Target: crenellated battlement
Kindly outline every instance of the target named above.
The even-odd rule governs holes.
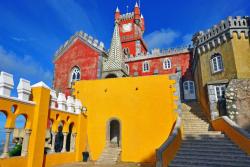
[[[151,52],[147,52],[147,54],[141,54],[137,56],[134,57],[132,54],[129,58],[128,56],[125,61],[127,62],[141,60],[152,58],[156,58],[165,56],[169,56],[177,54],[190,52],[191,49],[193,49],[189,46],[182,46],[184,47],[172,48],[166,49],[162,49],[162,50],[158,48],[152,49]]]
[[[100,43],[98,39],[95,39],[90,35],[82,31],[78,31],[80,32],[76,32],[73,36],[71,36],[69,40],[68,40],[62,45],[60,47],[56,52],[54,57],[54,61],[55,60],[59,57],[78,39],[79,39],[86,42],[87,43],[91,46],[102,52],[106,52],[105,49],[104,43],[101,40]]]
[[[193,36],[193,42],[194,46],[198,47],[198,53],[200,54],[207,51],[220,45],[228,40],[233,38],[233,33],[237,33],[237,37],[240,38],[242,37],[247,38],[249,37],[249,33],[250,23],[249,18],[248,16],[240,17],[242,16],[238,16],[234,17],[230,16],[225,20],[222,20],[219,24],[215,25],[211,28],[206,31],[201,31],[197,33]],[[245,35],[243,37],[242,33],[243,34]]]
[[[120,17],[121,22],[122,21],[125,20],[129,20],[134,18],[134,12],[130,12],[128,13],[122,14]]]

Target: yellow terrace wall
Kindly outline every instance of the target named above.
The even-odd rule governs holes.
[[[129,78],[120,78],[89,81],[80,81],[75,84],[75,92],[76,98],[80,99],[85,105],[87,109],[87,132],[90,155],[93,160],[97,160],[103,151],[106,144],[106,135],[108,122],[112,119],[119,119],[121,126],[121,160],[125,162],[155,162],[155,150],[160,147],[162,143],[166,140],[170,133],[173,125],[176,120],[177,114],[173,111],[177,108],[174,102],[175,97],[172,93],[176,90],[172,87],[175,81],[169,79],[168,75],[162,75],[160,76],[153,76]]]
[[[32,87],[26,82],[26,87],[31,90],[27,99],[22,99],[22,96],[19,97],[20,90],[18,93],[18,98],[10,96],[10,93],[6,93],[7,87],[2,86],[9,80],[13,80],[13,76],[7,73],[0,72],[0,110],[6,117],[5,128],[7,134],[12,134],[15,127],[16,118],[20,115],[24,115],[26,119],[24,140],[22,144],[23,148],[27,148],[27,153],[20,156],[13,157],[9,157],[4,154],[6,156],[0,158],[0,167],[13,167],[17,166],[24,167],[51,167],[59,164],[80,161],[82,161],[82,152],[86,150],[87,144],[86,132],[87,124],[87,116],[81,110],[83,106],[79,100],[72,98],[71,102],[72,106],[71,110],[69,110],[69,103],[64,96],[64,109],[60,109],[57,105],[59,102],[59,96],[58,99],[54,91],[54,98],[51,94],[52,90],[43,83],[41,82],[32,86]],[[63,132],[69,132],[69,125],[73,123],[73,129],[72,131],[75,135],[75,145],[74,149],[67,152],[56,153],[56,152],[44,154],[45,146],[45,138],[49,120],[52,120],[51,131],[53,132],[57,132],[59,123],[63,121]],[[3,75],[7,76],[7,79],[3,80]],[[27,143],[27,147],[24,147],[25,140]],[[5,145],[9,145],[8,142],[5,142]],[[31,137],[26,137],[29,133]],[[9,86],[10,90],[14,88]],[[52,108],[52,100],[54,104]],[[26,134],[26,131],[31,132]],[[8,153],[9,150],[3,153]]]

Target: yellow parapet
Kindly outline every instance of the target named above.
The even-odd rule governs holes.
[[[50,91],[47,87],[33,87],[32,91],[33,99],[33,100],[36,104],[36,106],[34,112],[34,116],[33,120],[34,124],[33,123],[29,148],[28,153],[29,151],[28,158],[28,167],[37,167],[42,166],[43,162],[43,156],[42,152],[44,152],[45,139],[47,123],[48,115],[48,111],[50,99]],[[36,153],[40,153],[39,157]]]

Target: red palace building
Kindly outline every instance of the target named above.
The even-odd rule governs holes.
[[[179,72],[181,72],[181,82],[180,87],[182,99],[187,100],[192,100],[196,98],[193,78],[191,74],[192,48],[178,48],[165,50],[159,49],[153,49],[150,53],[143,38],[145,27],[144,17],[142,15],[137,2],[132,13],[121,14],[118,7],[115,12],[115,21],[118,22],[119,30],[120,40],[124,55],[124,59],[128,75],[132,77],[151,75],[172,74]],[[75,34],[58,49],[55,55],[54,62],[55,69],[54,70],[54,81],[53,85],[55,90],[65,93],[67,95],[71,95],[71,86],[74,81],[81,80],[85,80],[102,79],[102,73],[103,61],[108,58],[108,53],[105,51],[104,44],[91,36],[80,31]]]

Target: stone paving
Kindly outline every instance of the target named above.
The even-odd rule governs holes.
[[[86,163],[80,162],[82,163],[74,163],[66,164],[58,166],[55,167],[155,167],[155,165],[151,164],[147,164],[131,163],[121,163],[113,165],[99,165],[99,164],[97,165],[93,163],[89,162],[91,163]]]

